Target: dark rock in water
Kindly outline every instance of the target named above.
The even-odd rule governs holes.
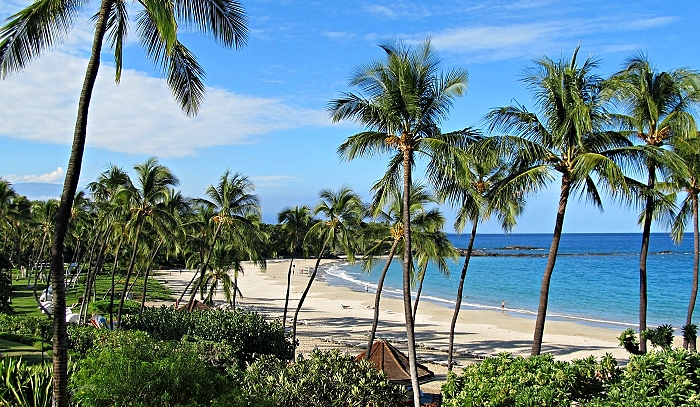
[[[513,245],[515,246],[506,246],[501,248],[493,249],[496,250],[526,250],[530,251],[537,250],[544,250],[543,248],[526,246],[517,246]]]

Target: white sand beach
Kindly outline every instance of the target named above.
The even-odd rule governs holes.
[[[346,287],[330,286],[323,279],[323,272],[319,273],[300,313],[297,334],[300,344],[297,353],[306,354],[315,348],[322,349],[337,348],[354,355],[359,354],[364,348],[372,325],[374,292],[358,292]],[[480,357],[506,352],[519,356],[529,356],[534,326],[534,318],[512,314],[507,309],[503,312],[499,311],[464,309],[460,312],[455,339],[456,372],[461,372],[461,367],[474,362]],[[618,346],[617,336],[623,331],[565,321],[549,319],[546,324],[542,353],[551,353],[558,360],[569,360],[593,355],[597,357],[610,353],[620,362],[628,361],[628,353]],[[445,379],[449,328],[454,309],[421,300],[416,320],[417,355],[420,361],[436,373],[436,381],[423,386],[429,390],[438,390],[441,383]],[[261,313],[270,318],[282,318],[289,260],[268,260],[267,270],[263,271],[251,264],[245,264],[244,274],[239,277],[239,285],[244,297],[236,301],[241,307]],[[382,297],[377,338],[387,339],[400,349],[406,349],[403,303],[400,299]],[[309,274],[301,272],[314,266],[314,259],[298,259],[294,261],[296,271],[292,278],[288,321],[293,315],[294,309],[309,279]],[[179,295],[193,276],[192,271],[161,271],[155,276]],[[322,265],[331,262],[323,260]]]

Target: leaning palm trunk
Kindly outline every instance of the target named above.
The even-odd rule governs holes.
[[[539,304],[537,317],[535,326],[534,337],[531,351],[531,355],[539,355],[541,351],[548,301],[549,287],[553,270],[555,265],[562,232],[565,212],[570,192],[571,184],[569,175],[565,174],[562,177],[560,197],[553,236],[546,267],[543,276],[541,287]]]
[[[323,253],[327,247],[328,241],[328,237],[322,247],[316,259],[314,270],[310,277],[306,287],[300,299],[294,314],[292,326],[292,344],[296,347],[296,331],[298,316],[299,312],[315,278]]]
[[[403,259],[403,292],[404,312],[408,346],[409,367],[413,393],[414,405],[419,406],[420,402],[415,345],[414,322],[412,313],[411,300],[410,269],[412,262],[411,243],[410,200],[411,178],[411,165],[412,151],[406,146],[403,151],[403,180],[404,184],[403,199],[404,248]]]
[[[110,298],[109,314],[110,322],[110,328],[114,327],[113,323],[114,323],[113,317],[114,313],[113,311],[114,307],[115,283],[115,278],[118,262],[119,254],[123,240],[121,237],[115,250],[114,259],[111,272],[111,279],[110,294],[109,292]]]
[[[414,321],[416,320],[418,306],[420,299],[425,278],[425,271],[427,270],[423,270],[419,275],[419,282],[416,295],[415,300],[413,304],[413,311],[412,313]]]
[[[194,303],[194,302],[198,289],[200,289],[200,299],[203,300],[204,298],[204,288],[205,276],[206,270],[210,261],[216,241],[222,226],[222,222],[219,222],[215,230],[210,247],[199,274],[200,274],[199,280],[195,286],[192,290],[192,294],[188,303],[188,307],[190,310]]]
[[[381,295],[383,288],[384,281],[390,265],[393,259],[399,241],[395,240],[391,248],[385,265],[380,276],[377,286],[377,289],[375,295],[373,324],[369,337],[366,353],[366,359],[369,360],[371,350],[376,333],[379,317],[379,308]]]
[[[478,224],[478,219],[472,219],[473,225],[467,250],[460,278],[455,306],[455,308],[451,322],[449,335],[448,356],[448,371],[452,371],[453,363],[453,353],[455,329],[458,316],[460,311],[463,294],[463,290],[469,263],[471,257]]]
[[[287,277],[287,283],[285,299],[285,304],[283,314],[283,326],[286,326],[286,318],[288,307],[290,290],[292,269],[294,260],[294,253],[292,253],[292,256],[290,260],[288,272]]]
[[[654,199],[651,195],[651,192],[655,186],[655,167],[651,163],[648,168],[649,175],[647,187],[648,189],[645,207],[641,251],[640,249],[639,272],[640,283],[639,308],[639,340],[640,344],[639,349],[644,354],[647,350],[647,344],[646,339],[642,337],[641,333],[646,330],[647,310],[647,260],[650,242],[651,226],[653,218],[654,208]]]
[[[700,258],[700,240],[698,212],[698,194],[693,194],[692,199],[693,225],[694,260],[693,267],[693,280],[687,314],[686,321],[686,326],[692,325],[692,317],[697,297],[698,287],[698,281]],[[692,338],[689,342],[684,334],[683,348],[694,350],[696,349],[696,339]]]
[[[121,320],[124,302],[128,292],[130,279],[134,267],[136,254],[137,254],[138,245],[140,238],[140,233],[142,222],[141,218],[137,220],[138,223],[136,233],[134,239],[134,243],[132,248],[132,252],[129,264],[125,278],[124,288],[121,294],[117,314],[117,326],[121,328]]]
[[[144,281],[142,295],[141,304],[139,312],[139,316],[142,314],[145,307],[145,302],[147,291],[147,285],[149,274],[153,266],[154,260],[163,243],[162,238],[154,251],[152,255],[146,268],[146,272],[144,277]]]
[[[54,235],[51,253],[51,278],[53,293],[53,302],[52,306],[54,314],[53,333],[53,407],[67,407],[69,402],[67,390],[68,378],[67,370],[68,356],[68,341],[66,329],[65,310],[65,280],[63,270],[63,260],[64,242],[72,206],[80,175],[86,136],[89,106],[100,63],[100,55],[104,36],[107,26],[107,16],[115,0],[103,0],[95,21],[95,30],[91,53],[80,97],[72,147],[66,173],[60,205],[55,218]]]

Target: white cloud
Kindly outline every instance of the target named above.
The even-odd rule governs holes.
[[[62,167],[58,167],[53,171],[48,173],[37,175],[18,175],[10,174],[2,177],[12,183],[23,183],[27,182],[46,183],[56,183],[63,180],[65,173]]]
[[[605,17],[594,19],[566,19],[542,21],[533,21],[526,23],[494,25],[482,25],[447,29],[431,34],[433,44],[441,50],[466,55],[478,60],[495,60],[510,59],[542,54],[556,50],[561,50],[562,44],[585,41],[603,33],[611,34],[651,29],[670,25],[678,19],[674,17],[646,17],[632,18],[625,16],[621,18]],[[623,47],[623,44],[602,44],[598,47]],[[416,40],[425,38],[425,34],[414,36]],[[614,35],[608,35],[612,42],[616,41]]]
[[[192,155],[197,149],[205,147],[252,143],[255,137],[275,131],[310,126],[323,126],[330,125],[326,112],[292,107],[279,100],[235,94],[223,89],[209,88],[204,103],[197,118],[187,118],[172,97],[165,81],[134,70],[123,70],[120,86],[113,83],[114,68],[103,63],[100,69],[90,108],[87,142],[89,146],[120,152],[168,157]],[[52,52],[37,60],[24,71],[13,75],[0,82],[0,136],[4,136],[60,144],[71,144],[78,99],[86,64],[85,59],[59,52]]]
[[[275,187],[282,186],[288,183],[298,181],[297,177],[286,175],[271,175],[267,176],[256,176],[251,178],[256,187]]]

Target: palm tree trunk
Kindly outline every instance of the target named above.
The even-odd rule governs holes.
[[[139,312],[139,316],[141,315],[145,307],[145,300],[147,292],[147,283],[150,271],[153,265],[155,258],[163,243],[163,239],[161,239],[158,245],[152,255],[150,259],[149,263],[146,268],[146,272],[144,278],[144,282],[142,294],[141,304]]]
[[[373,325],[369,336],[366,354],[366,359],[369,359],[371,350],[376,333],[379,317],[379,308],[381,295],[383,288],[384,281],[390,265],[393,259],[399,240],[395,239],[390,250],[387,261],[383,269],[378,282],[375,296]]]
[[[236,298],[238,291],[238,276],[237,271],[236,274],[234,276],[234,288],[232,300],[232,309],[235,310],[236,306]]]
[[[201,288],[201,292],[200,299],[203,300],[204,298],[204,281],[205,273],[207,268],[218,236],[223,223],[218,223],[214,233],[210,247],[204,262],[200,271],[200,278],[198,284],[192,289],[192,293],[190,299],[188,303],[188,308],[192,308],[196,296],[197,290]]]
[[[647,187],[648,188],[644,216],[642,236],[642,243],[640,252],[639,271],[640,278],[639,315],[639,337],[640,344],[639,349],[641,353],[646,353],[647,349],[647,341],[641,336],[642,331],[646,330],[647,310],[647,262],[650,240],[651,226],[653,218],[654,208],[654,199],[651,194],[655,185],[655,166],[651,163],[648,167],[649,175]]]
[[[449,335],[448,356],[448,371],[452,371],[453,363],[453,357],[454,337],[456,324],[460,310],[463,294],[463,290],[466,276],[476,234],[477,233],[478,219],[472,219],[473,225],[467,250],[460,278],[454,312],[452,317]]]
[[[417,313],[417,310],[422,291],[425,275],[426,270],[424,269],[419,275],[419,282],[415,299],[415,301],[413,304],[413,311],[412,313],[414,321],[415,321]]]
[[[533,343],[531,351],[531,355],[539,355],[541,351],[548,300],[549,287],[553,270],[555,266],[563,225],[564,218],[570,192],[571,182],[568,174],[564,174],[562,177],[560,197],[552,241],[549,252],[547,264],[544,272],[541,286],[538,312],[535,327]]]
[[[403,292],[404,312],[408,346],[409,369],[410,371],[414,403],[415,407],[420,405],[419,388],[415,345],[414,322],[412,314],[411,299],[410,269],[412,264],[410,205],[411,175],[411,171],[412,151],[409,146],[404,146],[403,151],[403,212],[404,234],[403,275]]]
[[[198,273],[196,271],[192,278],[183,291],[180,296],[178,300],[177,299],[177,304],[181,303],[186,293],[192,284],[197,278],[198,277]]]
[[[692,317],[697,297],[700,259],[700,240],[698,212],[698,195],[693,193],[692,200],[693,224],[694,262],[693,265],[693,281],[691,289],[691,293],[687,312],[686,325],[692,325]],[[686,350],[690,347],[691,351],[696,349],[696,342],[693,338],[689,343],[684,337],[683,346]]]
[[[130,261],[125,278],[125,282],[123,292],[121,293],[120,300],[117,313],[117,326],[121,328],[121,320],[123,308],[124,301],[128,291],[129,287],[130,277],[134,268],[135,260],[136,255],[140,238],[140,232],[143,220],[140,217],[137,221],[138,223],[133,245],[132,250]]]
[[[292,328],[292,343],[296,348],[296,331],[298,316],[299,312],[315,278],[323,253],[327,247],[328,241],[327,237],[317,257],[313,273],[310,277],[306,287],[297,305],[293,319]]]
[[[114,325],[113,316],[113,312],[115,289],[115,276],[118,264],[119,253],[123,242],[123,237],[120,237],[119,241],[115,250],[114,259],[112,267],[111,278],[110,301],[110,305],[109,309],[110,315],[110,329],[113,329]]]
[[[286,318],[288,307],[290,290],[291,282],[292,269],[294,260],[294,254],[292,251],[292,256],[290,260],[287,278],[287,283],[285,300],[285,304],[283,314],[283,327],[286,327]]]
[[[68,340],[66,331],[65,308],[65,284],[63,270],[63,258],[64,242],[72,206],[80,175],[86,136],[89,106],[100,63],[100,55],[102,43],[107,26],[107,18],[114,0],[103,0],[95,22],[95,30],[90,59],[87,66],[86,74],[80,96],[72,147],[66,173],[60,205],[55,219],[54,234],[51,253],[51,280],[53,288],[53,310],[55,316],[53,326],[53,383],[52,406],[57,407],[67,407],[69,403],[67,388],[68,376],[67,372],[68,354]]]

